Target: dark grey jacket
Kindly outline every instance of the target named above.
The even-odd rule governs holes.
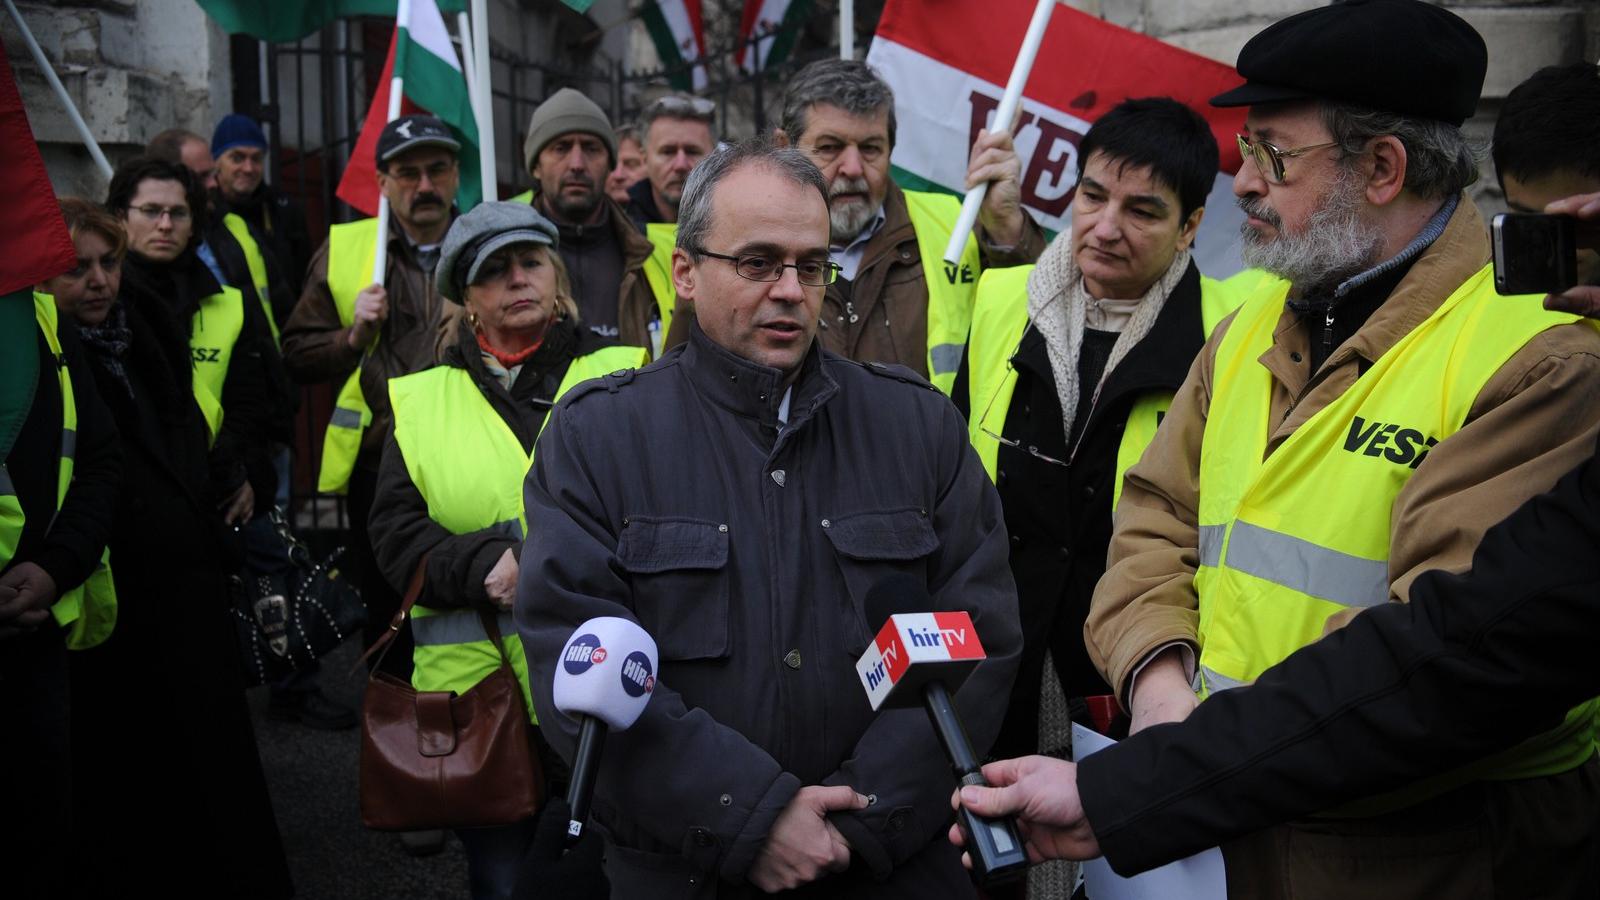
[[[1022,643],[1000,507],[952,403],[905,368],[855,363],[814,347],[793,389],[788,425],[779,429],[780,374],[716,347],[696,326],[688,342],[645,369],[608,377],[571,391],[552,415],[524,490],[531,533],[524,549],[516,615],[545,736],[563,755],[572,753],[576,728],[553,708],[551,690],[556,658],[576,625],[593,616],[614,615],[637,619],[659,642],[661,675],[646,711],[631,730],[608,737],[596,789],[595,816],[614,842],[607,864],[615,895],[733,897],[752,892],[743,879],[778,813],[803,784],[848,784],[877,802],[860,812],[831,817],[855,851],[853,869],[814,887],[825,896],[974,896],[946,837],[954,779],[923,710],[914,708],[873,715],[853,665],[881,623],[868,621],[862,602],[869,587],[898,572],[924,579],[937,609],[969,611],[989,656],[955,697],[974,746],[983,754],[997,730]]]

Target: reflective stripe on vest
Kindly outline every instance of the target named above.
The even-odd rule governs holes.
[[[1491,268],[1485,267],[1459,287],[1436,311],[1393,346],[1336,400],[1314,414],[1266,458],[1272,376],[1258,358],[1269,349],[1282,313],[1286,288],[1282,283],[1249,299],[1217,348],[1212,395],[1200,460],[1200,566],[1193,581],[1199,598],[1200,664],[1208,689],[1248,682],[1295,650],[1321,638],[1328,618],[1343,610],[1388,603],[1392,503],[1433,446],[1458,432],[1486,382],[1537,333],[1579,318],[1544,310],[1536,297],[1502,298],[1493,291]],[[1472,777],[1521,778],[1566,771],[1593,754],[1596,703],[1575,709],[1564,725],[1485,765],[1474,765]]]
[[[421,372],[389,380],[388,386],[395,424],[394,436],[414,486],[427,504],[429,518],[452,534],[466,534],[487,529],[506,531],[518,539],[526,532],[521,488],[533,457],[486,399],[468,371],[450,366],[438,366]],[[500,659],[474,609],[435,609],[418,603],[412,610],[412,631],[415,639],[413,685],[420,691],[466,691],[500,666]],[[648,351],[637,347],[608,347],[576,359],[569,366],[556,392],[556,401],[580,382],[648,362]],[[530,717],[534,716],[524,654],[513,623],[504,615],[500,625],[506,653],[522,686]]]
[[[365,400],[360,383],[361,367],[359,363],[340,388],[324,439],[318,477],[318,492],[345,494],[358,455],[364,430],[371,422],[372,412]],[[342,326],[348,329],[353,323],[356,298],[360,291],[371,283],[377,243],[377,218],[368,218],[332,226],[329,231],[327,262],[327,283]]]
[[[942,258],[960,213],[961,199],[945,194],[905,190],[904,194],[910,219],[916,235],[928,292],[927,339],[927,361],[929,380],[947,396],[952,392],[971,326],[978,279],[982,272],[976,236],[969,236],[959,263],[953,266],[945,263]]]
[[[244,256],[252,283],[264,313],[275,344],[280,344],[279,328],[275,320],[270,301],[268,272],[259,245],[245,220],[236,213],[227,213],[223,219],[224,226],[237,242]]]
[[[676,239],[677,225],[672,223],[647,223],[646,235],[652,246],[651,254],[644,263],[643,271],[656,302],[660,321],[659,330],[651,336],[653,358],[660,356],[672,320],[676,302],[676,292],[672,280],[672,262]]]
[[[1027,281],[1034,269],[1032,265],[986,270],[980,278],[968,347],[969,437],[992,481],[996,479],[999,442],[989,434],[1004,435],[1005,420],[1013,398],[1018,376],[1010,361],[1018,349],[1029,320],[1027,305]],[[1124,473],[1140,458],[1153,437],[1173,398],[1169,391],[1151,391],[1139,397],[1131,407],[1118,448],[1113,494],[1113,509],[1120,500]],[[1202,322],[1207,337],[1242,299],[1217,281],[1201,277]]]
[[[108,553],[103,550],[100,564],[84,583],[63,592],[51,608],[52,616],[62,628],[67,628],[66,645],[73,650],[91,647],[104,641],[115,625],[117,611],[115,590],[110,580]],[[74,390],[70,373],[63,361],[63,352],[58,335],[58,313],[53,296],[34,291],[33,300],[36,322],[55,360],[62,405],[62,428],[57,473],[56,510],[60,508],[71,485],[75,464],[77,417]],[[25,524],[25,517],[8,471],[0,463],[0,570],[13,560]]]

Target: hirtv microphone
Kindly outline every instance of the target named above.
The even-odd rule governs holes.
[[[923,585],[911,576],[896,576],[871,587],[864,603],[872,622],[884,615],[888,619],[856,665],[874,712],[889,707],[924,706],[960,784],[987,786],[977,757],[957,715],[951,696],[986,656],[967,612],[909,613],[894,610],[932,608],[932,601]],[[987,818],[961,806],[956,814],[972,864],[972,878],[984,887],[1006,883],[1023,875],[1030,864],[1015,824],[1009,818]]]
[[[567,846],[577,843],[587,820],[603,743],[609,730],[624,730],[633,725],[647,705],[654,688],[658,654],[654,639],[634,621],[617,617],[595,617],[580,625],[565,645],[554,677],[553,698],[556,709],[578,721],[580,728],[567,795],[571,813],[567,831]]]

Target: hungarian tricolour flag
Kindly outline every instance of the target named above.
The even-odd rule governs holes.
[[[706,55],[706,44],[702,19],[702,0],[649,0],[640,14],[664,67],[674,70],[670,78],[674,86],[682,90],[701,90],[707,85],[707,75],[703,60]]]
[[[395,17],[398,0],[197,0],[198,4],[228,33],[247,35],[270,42],[291,42],[309,36],[337,18],[357,16],[374,16]],[[457,13],[465,10],[466,0],[438,0],[445,12]]]
[[[1070,204],[1076,181],[1078,143],[1096,118],[1127,98],[1169,96],[1190,106],[1210,121],[1222,158],[1194,252],[1199,267],[1210,276],[1223,277],[1238,271],[1242,215],[1234,201],[1230,185],[1240,160],[1234,135],[1242,130],[1244,109],[1212,109],[1207,99],[1242,83],[1231,67],[1060,5],[1054,11],[1024,93],[1022,120],[1015,136],[1023,171],[1021,190],[1024,203],[1044,228],[1058,232],[1070,225]],[[962,192],[970,149],[980,128],[989,127],[1031,18],[1033,3],[980,0],[888,0],[867,58],[894,89],[898,130],[892,161],[896,180],[906,188]]]
[[[66,272],[76,266],[76,253],[36,143],[4,47],[0,45],[0,195],[6,198],[8,222],[14,223],[0,237],[0,296],[20,293],[19,303],[28,304],[29,313],[22,318],[32,325],[31,291],[35,284]]]
[[[787,59],[799,33],[801,25],[811,8],[811,0],[745,0],[740,29],[741,44],[736,55],[736,62],[743,71],[750,73],[773,66]],[[752,43],[750,39],[758,35],[763,36]]]
[[[377,214],[379,195],[376,179],[376,143],[386,121],[393,75],[401,74],[403,94],[402,113],[428,112],[446,122],[462,145],[459,154],[460,175],[457,204],[464,213],[481,201],[482,187],[477,125],[462,68],[435,0],[409,0],[409,21],[398,21],[388,56],[358,140],[335,193],[340,199],[371,216]]]

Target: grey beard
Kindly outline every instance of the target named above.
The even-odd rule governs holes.
[[[876,212],[869,203],[851,204],[844,207],[835,207],[830,203],[829,211],[830,227],[830,241],[836,245],[847,245],[855,240],[866,226],[871,222]],[[865,178],[851,179],[839,178],[830,187],[830,197],[840,193],[866,193],[870,190]]]
[[[1383,242],[1383,232],[1361,219],[1361,186],[1351,171],[1343,170],[1322,204],[1311,216],[1300,234],[1286,233],[1277,214],[1248,198],[1239,200],[1239,205],[1248,214],[1267,221],[1277,229],[1276,238],[1266,239],[1247,225],[1242,226],[1242,259],[1245,267],[1260,268],[1286,279],[1303,292],[1337,283],[1374,265]]]

